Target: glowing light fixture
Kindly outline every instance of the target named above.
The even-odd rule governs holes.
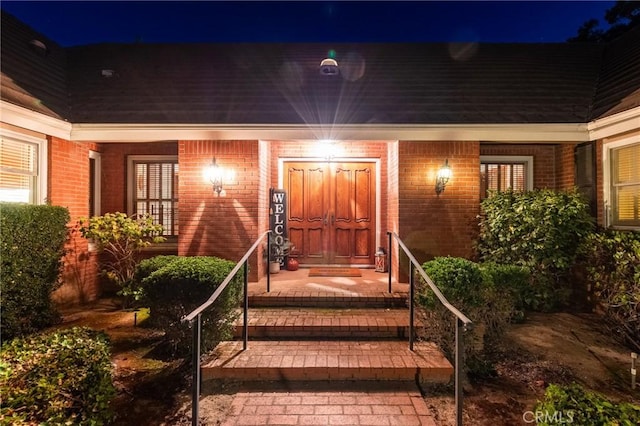
[[[339,71],[338,66],[336,59],[336,53],[333,49],[328,52],[328,57],[322,60],[320,66],[320,74],[326,76],[333,76],[338,75]]]
[[[205,179],[211,183],[214,194],[215,192],[219,197],[223,192],[223,185],[224,181],[233,180],[234,174],[233,170],[227,170],[221,167],[217,162],[214,156],[210,165],[205,168],[203,175]]]
[[[435,192],[438,194],[442,193],[445,189],[446,185],[451,177],[452,173],[450,166],[448,164],[448,158],[444,164],[439,170],[437,174],[435,188]]]

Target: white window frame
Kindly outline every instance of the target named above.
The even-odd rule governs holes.
[[[623,230],[640,230],[640,227],[636,226],[613,225],[613,213],[611,204],[613,195],[611,189],[612,183],[611,160],[613,150],[619,148],[629,145],[640,143],[640,135],[636,135],[614,142],[608,143],[604,143],[602,149],[603,149],[602,156],[603,184],[604,219],[604,227]]]
[[[480,155],[480,164],[486,163],[499,164],[525,163],[525,191],[532,191],[534,186],[533,187],[534,177],[533,173],[534,167],[534,156],[519,156],[497,155]],[[481,198],[482,194],[480,194]]]
[[[48,141],[45,136],[39,137],[33,136],[3,128],[0,128],[0,134],[3,139],[10,139],[22,143],[29,143],[37,146],[37,166],[35,192],[33,199],[34,204],[44,204],[47,202],[48,194],[47,190],[48,186]]]
[[[133,213],[135,180],[135,162],[168,162],[173,161],[178,162],[178,155],[129,155],[127,158],[127,212],[130,217]],[[174,237],[179,236],[179,230],[178,233]]]

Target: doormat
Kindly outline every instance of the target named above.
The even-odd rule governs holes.
[[[343,268],[329,267],[327,268],[311,268],[309,271],[309,277],[362,277],[360,269],[354,268]]]

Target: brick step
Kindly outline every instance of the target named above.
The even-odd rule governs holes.
[[[249,303],[250,307],[312,307],[335,308],[396,308],[407,307],[408,292],[396,292],[392,293],[384,292],[363,292],[359,293],[344,291],[324,292],[320,291],[298,290],[287,290],[285,291],[277,291],[253,293],[249,294]]]
[[[212,353],[212,360],[202,364],[202,376],[204,380],[215,379],[232,379],[242,381],[284,380],[295,381],[385,380],[404,381],[420,380],[422,382],[448,382],[453,372],[452,366],[433,343],[420,342],[414,345],[415,352],[410,351],[407,342],[393,341],[250,341],[246,351],[242,351],[242,341],[227,341],[219,344]]]
[[[336,338],[397,339],[408,339],[409,333],[409,309],[389,309],[385,310],[361,309],[283,308],[257,308],[249,309],[248,333],[250,338],[277,338],[314,339],[323,338],[332,339]],[[236,323],[234,337],[238,338],[242,336],[243,328],[243,322],[241,317]]]

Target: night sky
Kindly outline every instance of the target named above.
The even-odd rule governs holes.
[[[316,41],[351,42],[405,42],[416,41],[433,42],[456,41],[497,42],[562,42],[575,34],[580,25],[588,19],[595,18],[604,23],[604,12],[613,5],[613,1],[528,1],[474,2],[452,1],[371,2],[323,1],[290,2],[208,1],[185,2],[153,1],[134,2],[124,1],[116,2],[84,1],[67,2],[55,1],[3,1],[0,7],[63,46],[70,46],[102,42],[312,42]]]

